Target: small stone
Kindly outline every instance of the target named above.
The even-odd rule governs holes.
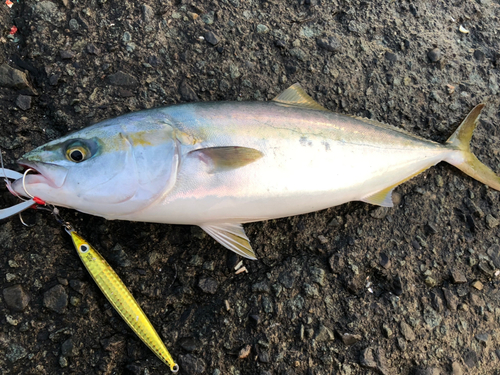
[[[437,281],[435,279],[430,276],[427,276],[425,280],[425,284],[429,287],[433,288],[434,287],[437,285]]]
[[[398,59],[397,55],[391,52],[387,51],[386,51],[385,55],[385,59],[391,62],[396,62]]]
[[[376,208],[370,212],[370,216],[377,219],[381,219],[385,218],[389,211],[389,208],[387,207],[378,207]]]
[[[385,337],[390,338],[393,334],[393,332],[391,328],[390,328],[385,322],[382,327],[384,334]]]
[[[345,345],[352,345],[362,340],[362,336],[357,334],[344,333],[341,337],[342,337],[342,340]]]
[[[95,44],[89,43],[86,48],[88,53],[92,55],[100,55],[101,52],[99,48],[94,45]]]
[[[60,54],[61,59],[72,59],[75,55],[75,53],[71,51],[66,50],[62,50],[61,49]]]
[[[324,286],[325,282],[325,270],[322,269],[318,267],[312,266],[310,267],[311,281],[321,286]]]
[[[215,14],[214,11],[210,11],[212,12],[208,12],[202,15],[201,18],[204,23],[208,25],[210,25],[214,23]]]
[[[401,337],[398,337],[397,342],[398,347],[401,351],[405,351],[407,347],[407,343],[405,339]]]
[[[268,32],[269,30],[269,29],[266,25],[260,24],[258,24],[256,29],[258,34],[264,34]]]
[[[188,80],[183,80],[180,85],[179,88],[179,92],[181,96],[182,100],[189,102],[194,101],[198,101],[199,99],[196,94],[195,92],[190,86],[187,81]]]
[[[488,344],[489,342],[490,335],[486,333],[482,334],[479,334],[475,336],[476,340],[478,340],[482,346],[483,345],[485,348]]]
[[[493,268],[492,267],[489,262],[485,260],[481,260],[478,265],[478,268],[485,274],[489,276],[491,276],[495,273],[495,269]]]
[[[341,43],[340,42],[336,37],[332,36],[331,37],[325,38],[318,38],[316,41],[317,45],[321,48],[326,50],[330,52],[340,52],[342,47]]]
[[[68,366],[68,362],[67,358],[63,357],[65,356],[60,356],[59,359],[59,364],[61,368],[64,368]]]
[[[430,61],[433,62],[437,62],[441,59],[442,55],[442,53],[439,48],[435,48],[431,50],[430,50],[427,55]]]
[[[298,59],[298,60],[305,61],[307,60],[307,55],[302,49],[298,48],[294,48],[290,50],[290,55]]]
[[[72,338],[68,338],[65,342],[64,341],[61,347],[61,354],[65,357],[71,357],[76,356],[79,354],[79,350],[75,346]]]
[[[117,243],[111,250],[108,255],[108,260],[111,262],[115,265],[126,268],[131,266],[131,262],[128,258],[127,254],[119,243]]]
[[[206,365],[202,359],[198,358],[191,354],[187,354],[186,356],[180,355],[179,358],[179,365],[182,369],[183,373],[190,374],[188,375],[204,374]]]
[[[101,340],[100,344],[105,351],[112,352],[116,352],[118,351],[125,346],[126,341],[124,336],[119,334],[116,334],[108,338]]]
[[[261,351],[258,356],[258,358],[259,362],[264,363],[269,363],[270,361],[270,356],[268,352],[266,351]]]
[[[484,61],[485,57],[485,56],[484,52],[478,49],[476,49],[473,54],[474,58],[479,61],[481,62]]]
[[[73,19],[70,19],[68,24],[71,31],[78,31],[80,27],[80,26],[77,20],[72,18]]]
[[[469,368],[473,368],[477,366],[478,360],[478,356],[476,352],[472,350],[467,350],[463,355],[463,359],[465,363]]]
[[[454,284],[462,284],[467,282],[467,280],[465,274],[461,270],[454,268],[451,272],[452,280]]]
[[[49,309],[61,314],[65,312],[68,302],[68,296],[63,286],[59,284],[50,289],[44,293],[44,306]]]
[[[453,362],[451,366],[452,371],[452,375],[463,375],[463,371],[462,368],[458,362]]]
[[[488,227],[488,228],[492,229],[498,226],[500,222],[499,219],[496,218],[490,214],[489,214],[487,215],[486,216],[486,223]]]
[[[472,283],[472,287],[473,287],[478,290],[480,291],[483,290],[484,287],[482,283],[478,280],[477,280]]]
[[[251,345],[245,345],[239,352],[238,357],[239,359],[243,359],[247,358],[250,354],[251,350]]]
[[[413,333],[413,329],[404,321],[401,321],[400,327],[401,331],[401,332],[406,340],[412,342],[410,341],[414,341],[416,337],[414,331]]]
[[[143,4],[141,7],[143,21],[147,24],[150,24],[154,19],[154,11],[151,6],[147,5],[148,4]]]
[[[268,282],[266,281],[262,281],[252,285],[252,292],[257,293],[270,293],[270,286]]]
[[[496,244],[495,244],[491,246],[487,251],[488,256],[490,257],[492,261],[495,266],[496,267],[500,269],[500,246]]]
[[[232,63],[229,67],[230,73],[231,78],[234,79],[239,78],[241,75],[239,71],[239,69],[237,65],[233,64]]]
[[[210,44],[214,46],[218,44],[219,42],[219,38],[211,31],[209,31],[204,34],[204,36],[205,40]]]
[[[49,80],[49,85],[54,86],[56,86],[58,83],[60,76],[61,78],[61,74],[60,72],[56,72],[56,73],[50,75]]]
[[[385,269],[387,269],[391,267],[391,261],[389,257],[384,253],[381,253],[380,255],[380,259],[379,264]]]
[[[383,349],[379,347],[375,348],[369,347],[364,350],[361,354],[360,358],[360,362],[361,366],[376,369],[383,375],[389,375],[391,372],[387,366],[385,355]]]
[[[31,108],[32,97],[27,95],[19,95],[16,100],[16,105],[22,110],[27,110]]]
[[[178,343],[182,348],[188,352],[193,352],[197,349],[198,345],[198,344],[194,338],[190,337],[184,337],[186,338],[181,338],[178,342]]]
[[[8,308],[14,311],[20,312],[24,310],[28,306],[30,299],[26,293],[21,285],[13,285],[15,286],[8,287],[3,290],[3,294],[4,300]]]
[[[112,74],[107,77],[108,80],[111,85],[120,86],[131,87],[139,85],[137,79],[133,76],[129,74],[119,71],[119,72]]]
[[[13,343],[9,345],[9,349],[6,355],[4,356],[12,363],[13,363],[25,357],[28,353],[26,349],[18,344]]]
[[[6,64],[2,64],[0,67],[0,87],[11,88],[18,90],[25,89],[30,87],[27,77],[25,73],[17,69],[15,69]]]
[[[334,341],[334,335],[332,331],[329,328],[322,324],[320,324],[317,331],[315,338],[316,342],[323,342]]]
[[[210,277],[205,277],[207,278],[201,278],[199,281],[198,285],[203,292],[209,294],[215,294],[217,290],[218,286],[218,282],[214,279]]]

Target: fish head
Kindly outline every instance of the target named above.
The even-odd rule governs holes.
[[[53,205],[73,208],[80,211],[108,218],[117,218],[121,215],[132,213],[143,208],[164,192],[173,174],[172,170],[176,165],[175,142],[169,135],[159,131],[144,134],[144,126],[139,133],[134,127],[118,125],[113,121],[107,121],[50,142],[23,155],[17,162],[23,167],[33,169],[22,179],[16,180],[13,184],[14,191],[23,196],[35,196]],[[161,165],[155,164],[155,157],[159,154],[165,156],[165,160],[160,160]],[[154,138],[154,143],[147,141]]]

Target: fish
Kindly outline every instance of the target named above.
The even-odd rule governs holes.
[[[43,145],[24,155],[18,162],[22,167],[34,169],[35,173],[13,182],[12,187],[20,195],[37,197],[53,205],[71,208],[108,219],[174,224],[197,225],[225,247],[246,258],[256,259],[256,255],[241,224],[303,214],[328,208],[352,201],[360,201],[391,208],[393,189],[443,160],[453,165],[473,178],[496,190],[500,190],[500,178],[473,154],[469,145],[484,104],[474,107],[458,128],[444,144],[422,138],[395,127],[370,119],[334,113],[311,98],[299,84],[294,84],[272,100],[264,102],[196,102],[143,110],[103,121]]]
[[[133,296],[112,268],[100,254],[97,250],[96,250],[70,226],[65,228],[70,235],[79,256],[88,271],[94,280],[108,300],[115,309],[141,340],[155,353],[157,357],[170,367],[171,371],[175,373],[178,372],[179,368],[151,323]]]

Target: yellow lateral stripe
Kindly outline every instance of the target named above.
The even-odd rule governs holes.
[[[177,372],[179,367],[175,362],[158,334],[137,302],[116,273],[106,261],[93,247],[74,231],[69,231],[76,249],[82,261],[96,283],[111,304],[139,338],[165,363],[169,366],[172,372]]]

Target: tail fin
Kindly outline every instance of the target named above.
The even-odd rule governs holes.
[[[455,166],[468,175],[496,190],[500,190],[500,177],[495,174],[491,169],[477,159],[477,157],[470,151],[470,143],[473,132],[478,122],[481,112],[484,107],[484,104],[479,104],[472,110],[454,133],[445,143],[451,148],[462,151],[460,158],[451,158],[446,161]]]

